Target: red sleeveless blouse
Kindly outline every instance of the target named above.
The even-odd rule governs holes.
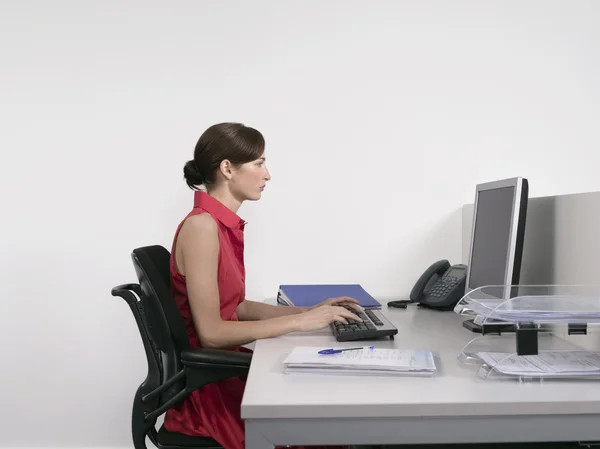
[[[185,217],[176,230],[171,253],[170,273],[172,294],[184,321],[191,348],[202,347],[193,322],[188,296],[185,277],[178,272],[175,263],[175,246],[179,232],[186,219],[193,215],[208,213],[217,221],[219,242],[218,285],[220,300],[220,312],[223,320],[237,321],[236,308],[245,298],[244,235],[245,222],[236,214],[216,199],[202,191],[195,191],[193,210]],[[193,392],[180,404],[166,411],[164,425],[167,431],[180,433],[192,436],[211,437],[226,449],[244,449],[244,427],[240,412],[246,377],[234,377],[209,384]],[[236,347],[234,351],[250,351],[242,347]]]
[[[240,217],[213,197],[202,191],[195,192],[193,209],[178,226],[173,242],[170,265],[171,291],[183,319],[191,347],[201,347],[199,338],[195,330],[188,298],[185,278],[177,271],[174,258],[176,241],[180,230],[186,219],[193,215],[204,213],[209,213],[218,224],[219,251],[218,274],[218,286],[220,298],[220,312],[223,320],[237,321],[236,308],[245,298],[244,236],[243,234],[245,223]],[[168,410],[165,415],[164,425],[167,431],[180,433],[192,436],[211,437],[226,449],[245,449],[244,425],[241,416],[241,406],[246,380],[245,376],[226,379],[207,385],[193,392],[180,404]],[[233,351],[252,352],[246,348],[239,346]],[[346,446],[329,446],[330,449],[346,449]],[[326,448],[323,446],[315,446],[314,449]],[[297,446],[291,449],[306,449]]]

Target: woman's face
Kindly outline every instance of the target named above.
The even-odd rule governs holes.
[[[242,164],[232,169],[232,173],[230,181],[230,186],[235,197],[241,200],[259,200],[266,185],[267,181],[271,179],[270,174],[266,166],[266,161],[264,153],[256,160]]]

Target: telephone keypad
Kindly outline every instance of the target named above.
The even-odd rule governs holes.
[[[430,292],[429,291],[430,296],[436,297],[440,297],[444,296],[450,292],[458,282],[458,278],[454,276],[448,276],[435,283]]]

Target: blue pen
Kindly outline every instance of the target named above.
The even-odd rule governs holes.
[[[335,349],[331,348],[318,351],[319,354],[333,354],[340,353],[344,351],[361,350],[366,348],[370,349],[374,349],[374,345],[370,345],[372,346],[367,346],[351,348],[337,349]]]

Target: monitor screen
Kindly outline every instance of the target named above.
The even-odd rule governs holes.
[[[515,197],[515,186],[480,191],[477,200],[477,208],[474,212],[475,216],[471,254],[469,267],[470,271],[468,289],[474,289],[488,285],[504,285],[507,267],[508,253],[510,246],[511,230],[513,214],[513,204]]]

